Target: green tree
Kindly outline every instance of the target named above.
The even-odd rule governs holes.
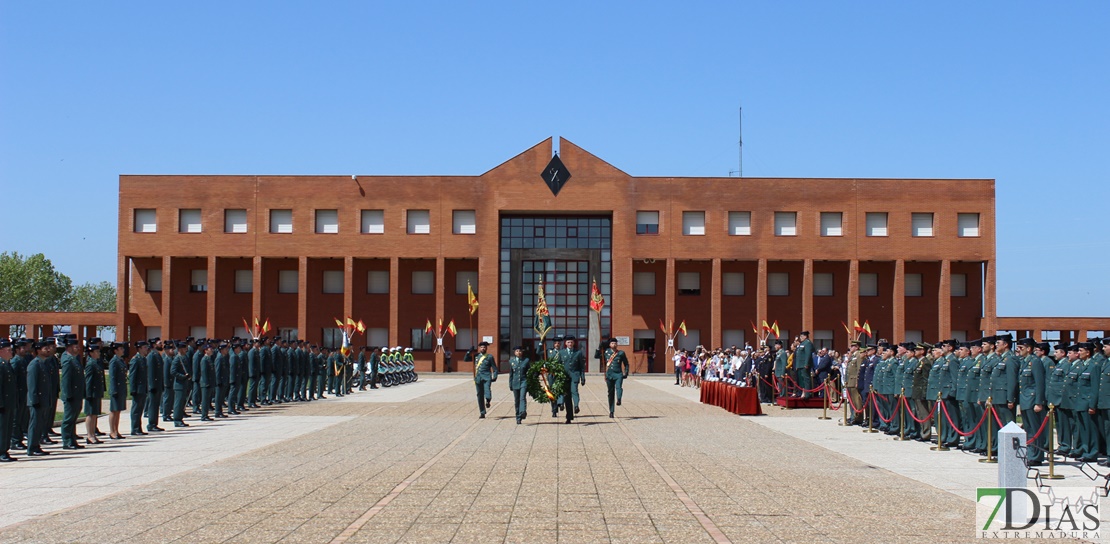
[[[69,277],[56,271],[50,260],[40,253],[25,257],[17,252],[0,252],[0,311],[11,312],[29,312],[64,311],[69,307],[72,293],[72,282]],[[24,332],[22,325],[13,327],[12,335],[20,335]]]
[[[116,312],[117,292],[115,286],[106,280],[95,283],[86,283],[75,286],[72,290],[68,307],[68,311],[77,312]]]

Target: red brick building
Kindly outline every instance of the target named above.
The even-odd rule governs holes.
[[[661,356],[649,369],[643,350],[654,344],[661,354],[666,344],[659,323],[685,321],[689,335],[676,338],[677,345],[725,346],[753,341],[752,323],[777,321],[785,337],[809,329],[817,342],[843,347],[848,339],[841,322],[868,321],[878,336],[894,340],[975,337],[995,328],[995,183],[988,179],[635,178],[563,139],[557,155],[564,167],[552,172],[554,140],[550,139],[477,176],[205,176],[121,175],[120,179],[117,327],[121,338],[245,335],[242,319],[265,318],[282,334],[330,344],[337,341],[334,318],[360,318],[370,330],[357,343],[415,346],[421,370],[443,370],[442,352],[433,353],[435,339],[423,335],[426,321],[455,320],[460,335],[443,339],[446,349],[462,351],[474,338],[491,337],[503,358],[512,344],[531,344],[536,283],[543,278],[558,335],[570,332],[593,343],[612,334],[640,351],[633,359],[638,371],[667,371]],[[598,322],[588,309],[590,283],[596,280],[607,302]],[[466,283],[474,286],[480,306],[469,326]]]

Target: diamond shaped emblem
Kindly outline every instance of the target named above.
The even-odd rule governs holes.
[[[555,196],[557,196],[560,190],[571,177],[570,173],[557,155],[555,155],[541,174],[541,177]]]

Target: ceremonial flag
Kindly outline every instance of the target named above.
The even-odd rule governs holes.
[[[767,333],[772,332],[772,328],[771,327],[767,322],[766,320],[763,320],[762,325],[764,331],[769,332]]]
[[[361,319],[359,320],[356,325],[356,329],[359,333],[363,333],[365,330],[365,326]]]
[[[452,337],[456,336],[457,332],[457,330],[454,322],[452,318],[447,327],[447,331],[452,335]]]
[[[777,339],[780,335],[780,330],[777,321],[777,319],[772,325],[770,329],[775,335]]]
[[[243,318],[244,327],[252,337],[253,338],[257,337],[254,334],[257,327],[253,328],[253,329],[248,326],[247,319]],[[257,320],[257,319],[255,319],[255,322],[257,326]]]
[[[848,325],[842,321],[842,325],[845,329],[847,334],[848,334],[849,339],[852,339],[852,332]]]
[[[684,321],[682,321],[678,327],[678,330],[681,331],[684,336],[687,336],[687,331],[686,326]]]
[[[432,333],[433,329],[432,330],[432,325],[430,320],[427,320],[426,328],[425,329],[425,333]]]
[[[599,289],[595,278],[592,284],[590,302],[590,308],[599,314],[600,314],[605,303],[605,301]]]
[[[468,279],[467,288],[467,297],[469,309],[470,314],[472,315],[477,311],[479,304],[473,291],[470,283]]]
[[[345,328],[344,324],[340,319],[336,318],[335,319],[335,324],[336,322],[338,328],[343,329]]]
[[[660,318],[659,322],[661,330],[664,334],[665,335],[669,336],[670,332],[664,324]]]
[[[754,323],[753,321],[750,321],[751,326],[752,324],[753,331],[758,338],[760,336],[760,332],[758,328]]]
[[[871,329],[869,324],[865,319],[865,322],[862,328],[862,329],[867,335],[871,339],[872,335]]]
[[[548,310],[542,282],[538,285],[537,298],[537,303],[534,320],[534,329],[541,338],[545,337],[552,329],[552,321]]]
[[[267,317],[262,329],[262,334],[265,334],[272,329],[269,321]]]

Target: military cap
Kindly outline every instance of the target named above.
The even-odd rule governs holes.
[[[927,343],[915,343],[913,347],[914,350],[923,350],[932,349],[933,346]]]
[[[861,347],[864,345],[858,340],[852,340],[850,343],[851,346]]]
[[[72,339],[76,340],[77,339],[77,335],[74,333],[68,333],[64,335],[65,340],[66,339]]]
[[[1008,334],[999,335],[994,337],[994,341],[997,342],[1001,341],[1009,344],[1013,344],[1013,334]]]
[[[779,345],[779,346],[783,345],[783,341],[780,339],[775,339],[773,342],[774,345]]]
[[[996,341],[996,337],[994,336],[986,336],[979,340],[979,343],[984,344],[992,344]]]
[[[488,347],[490,345],[489,342],[483,341],[478,344],[479,347],[484,346]]]
[[[800,336],[804,336],[808,337],[810,335],[809,331],[803,331],[799,333]]]
[[[1050,351],[1049,343],[1045,342],[1039,342],[1041,343],[1037,343],[1035,347],[1046,353]]]
[[[194,341],[197,339],[192,336],[189,336],[185,338],[185,342],[189,342]]]
[[[149,347],[150,343],[147,341],[139,341],[135,343],[135,347],[138,348],[145,347]]]
[[[1104,342],[1104,338],[1091,338],[1087,340],[1097,348],[1101,348]]]
[[[608,344],[618,342],[617,338],[613,337],[611,337],[607,339],[605,343]]]
[[[578,339],[573,335],[566,335],[562,338],[563,341],[572,340],[570,341],[575,341]]]
[[[0,349],[12,347],[12,343],[10,339],[8,338],[0,338]]]
[[[318,345],[314,344],[309,345],[310,349],[318,349]]]
[[[904,342],[898,345],[908,350],[913,350],[916,348],[916,344],[913,342]]]
[[[177,348],[181,348],[188,347],[188,345],[186,341],[176,341],[172,344]]]
[[[1017,345],[1022,346],[1035,347],[1037,344],[1037,342],[1031,338],[1023,338],[1017,341]]]
[[[128,345],[125,343],[113,342],[109,345],[111,349],[116,349],[125,347]]]
[[[196,342],[199,344],[203,344],[207,342],[207,338],[201,337],[203,338],[196,339]]]
[[[969,341],[965,342],[961,342],[958,347],[963,348],[970,348],[976,345],[979,345],[972,341]]]
[[[876,350],[878,349],[878,345],[874,344],[867,344],[866,347],[866,349],[870,350],[872,349]]]
[[[513,348],[513,351],[523,351],[523,347],[518,345]]]
[[[41,349],[45,347],[51,346],[55,346],[56,342],[51,338],[49,339],[42,339],[35,341],[33,345],[34,349]]]
[[[1081,342],[1076,345],[1077,348],[1087,349],[1090,353],[1094,351],[1094,344],[1090,342]]]
[[[87,345],[87,351],[91,351],[100,350],[103,346],[98,342]]]
[[[1073,344],[1069,345],[1065,345],[1067,346],[1059,349],[1064,349],[1064,350],[1069,352],[1074,351],[1078,351],[1079,346],[1076,344]]]
[[[70,338],[67,336],[64,340],[63,342],[66,347],[74,345],[78,345],[80,342],[75,338]]]
[[[19,347],[27,345],[32,344],[32,341],[26,338],[20,338],[16,340],[13,340],[13,345],[17,347]]]

